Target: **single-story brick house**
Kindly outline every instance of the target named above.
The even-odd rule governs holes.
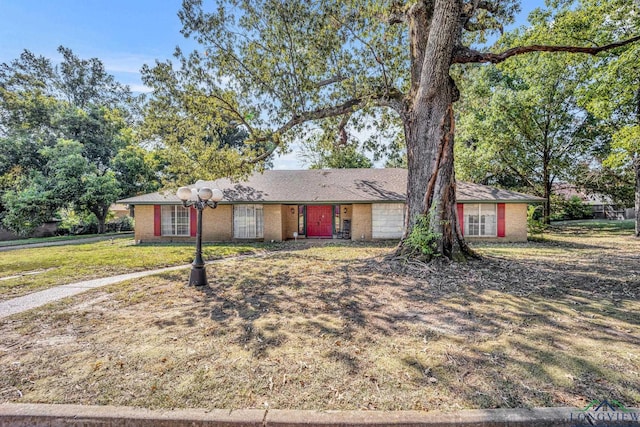
[[[404,224],[407,171],[403,169],[334,169],[330,170],[271,170],[255,174],[242,182],[233,182],[227,179],[206,182],[205,186],[222,190],[224,197],[216,209],[205,209],[203,213],[203,241],[233,241],[250,240],[279,241],[296,238],[347,238],[355,240],[395,239],[401,238]],[[458,215],[465,236],[472,239],[515,241],[527,241],[527,204],[543,202],[541,198],[482,185],[459,182],[457,186]],[[163,241],[180,241],[194,237],[196,232],[196,209],[184,208],[176,194],[158,192],[125,199],[117,202],[135,206],[135,239],[140,242]]]

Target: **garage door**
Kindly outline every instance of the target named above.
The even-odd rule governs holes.
[[[404,222],[404,204],[372,204],[372,237],[375,239],[398,239],[402,237]]]

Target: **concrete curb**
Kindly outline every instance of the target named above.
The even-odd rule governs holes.
[[[19,427],[34,426],[38,427],[79,426],[153,426],[168,427],[188,425],[195,427],[215,426],[220,427],[296,427],[300,426],[345,427],[413,427],[422,426],[463,427],[542,426],[565,427],[588,424],[577,419],[578,409],[565,407],[551,408],[466,410],[447,413],[437,412],[397,411],[332,411],[294,410],[209,410],[199,409],[156,410],[126,407],[40,404],[24,404],[6,403],[0,405],[0,427]],[[605,425],[637,425],[627,422],[623,424],[609,423]]]

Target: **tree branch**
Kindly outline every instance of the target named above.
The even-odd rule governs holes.
[[[393,88],[390,93],[385,87],[381,94],[370,97],[353,98],[339,105],[321,108],[311,111],[296,114],[288,121],[275,131],[263,136],[256,138],[254,142],[273,142],[273,146],[263,153],[255,158],[243,161],[243,164],[250,163],[256,163],[264,160],[274,153],[277,148],[280,144],[280,138],[274,138],[275,135],[282,135],[296,126],[306,122],[344,115],[348,115],[355,111],[364,107],[370,102],[378,106],[393,108],[398,114],[403,115],[403,93]]]
[[[503,26],[498,23],[493,22],[482,24],[478,22],[466,21],[464,24],[464,29],[470,32],[476,32],[488,30],[498,30],[502,35],[503,31]]]
[[[532,52],[558,52],[581,53],[595,55],[601,52],[624,46],[640,40],[640,35],[625,40],[597,47],[561,46],[535,45],[515,47],[507,50],[501,53],[483,52],[464,47],[458,47],[453,59],[453,63],[500,63],[513,56],[519,55]]]

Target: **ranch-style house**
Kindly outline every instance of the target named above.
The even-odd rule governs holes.
[[[403,234],[407,173],[406,169],[331,169],[327,170],[270,170],[252,175],[245,181],[239,182],[223,179],[206,182],[205,186],[222,190],[224,197],[215,209],[204,209],[202,240],[211,242],[222,241],[281,241],[291,239],[323,239],[342,238],[356,240],[399,239]],[[457,205],[458,219],[466,238],[473,239],[509,241],[527,241],[527,204],[543,202],[543,198],[477,184],[457,182]],[[135,239],[139,242],[174,242],[193,238],[196,233],[196,209],[183,207],[178,197],[173,193],[156,192],[117,201],[135,207]]]

